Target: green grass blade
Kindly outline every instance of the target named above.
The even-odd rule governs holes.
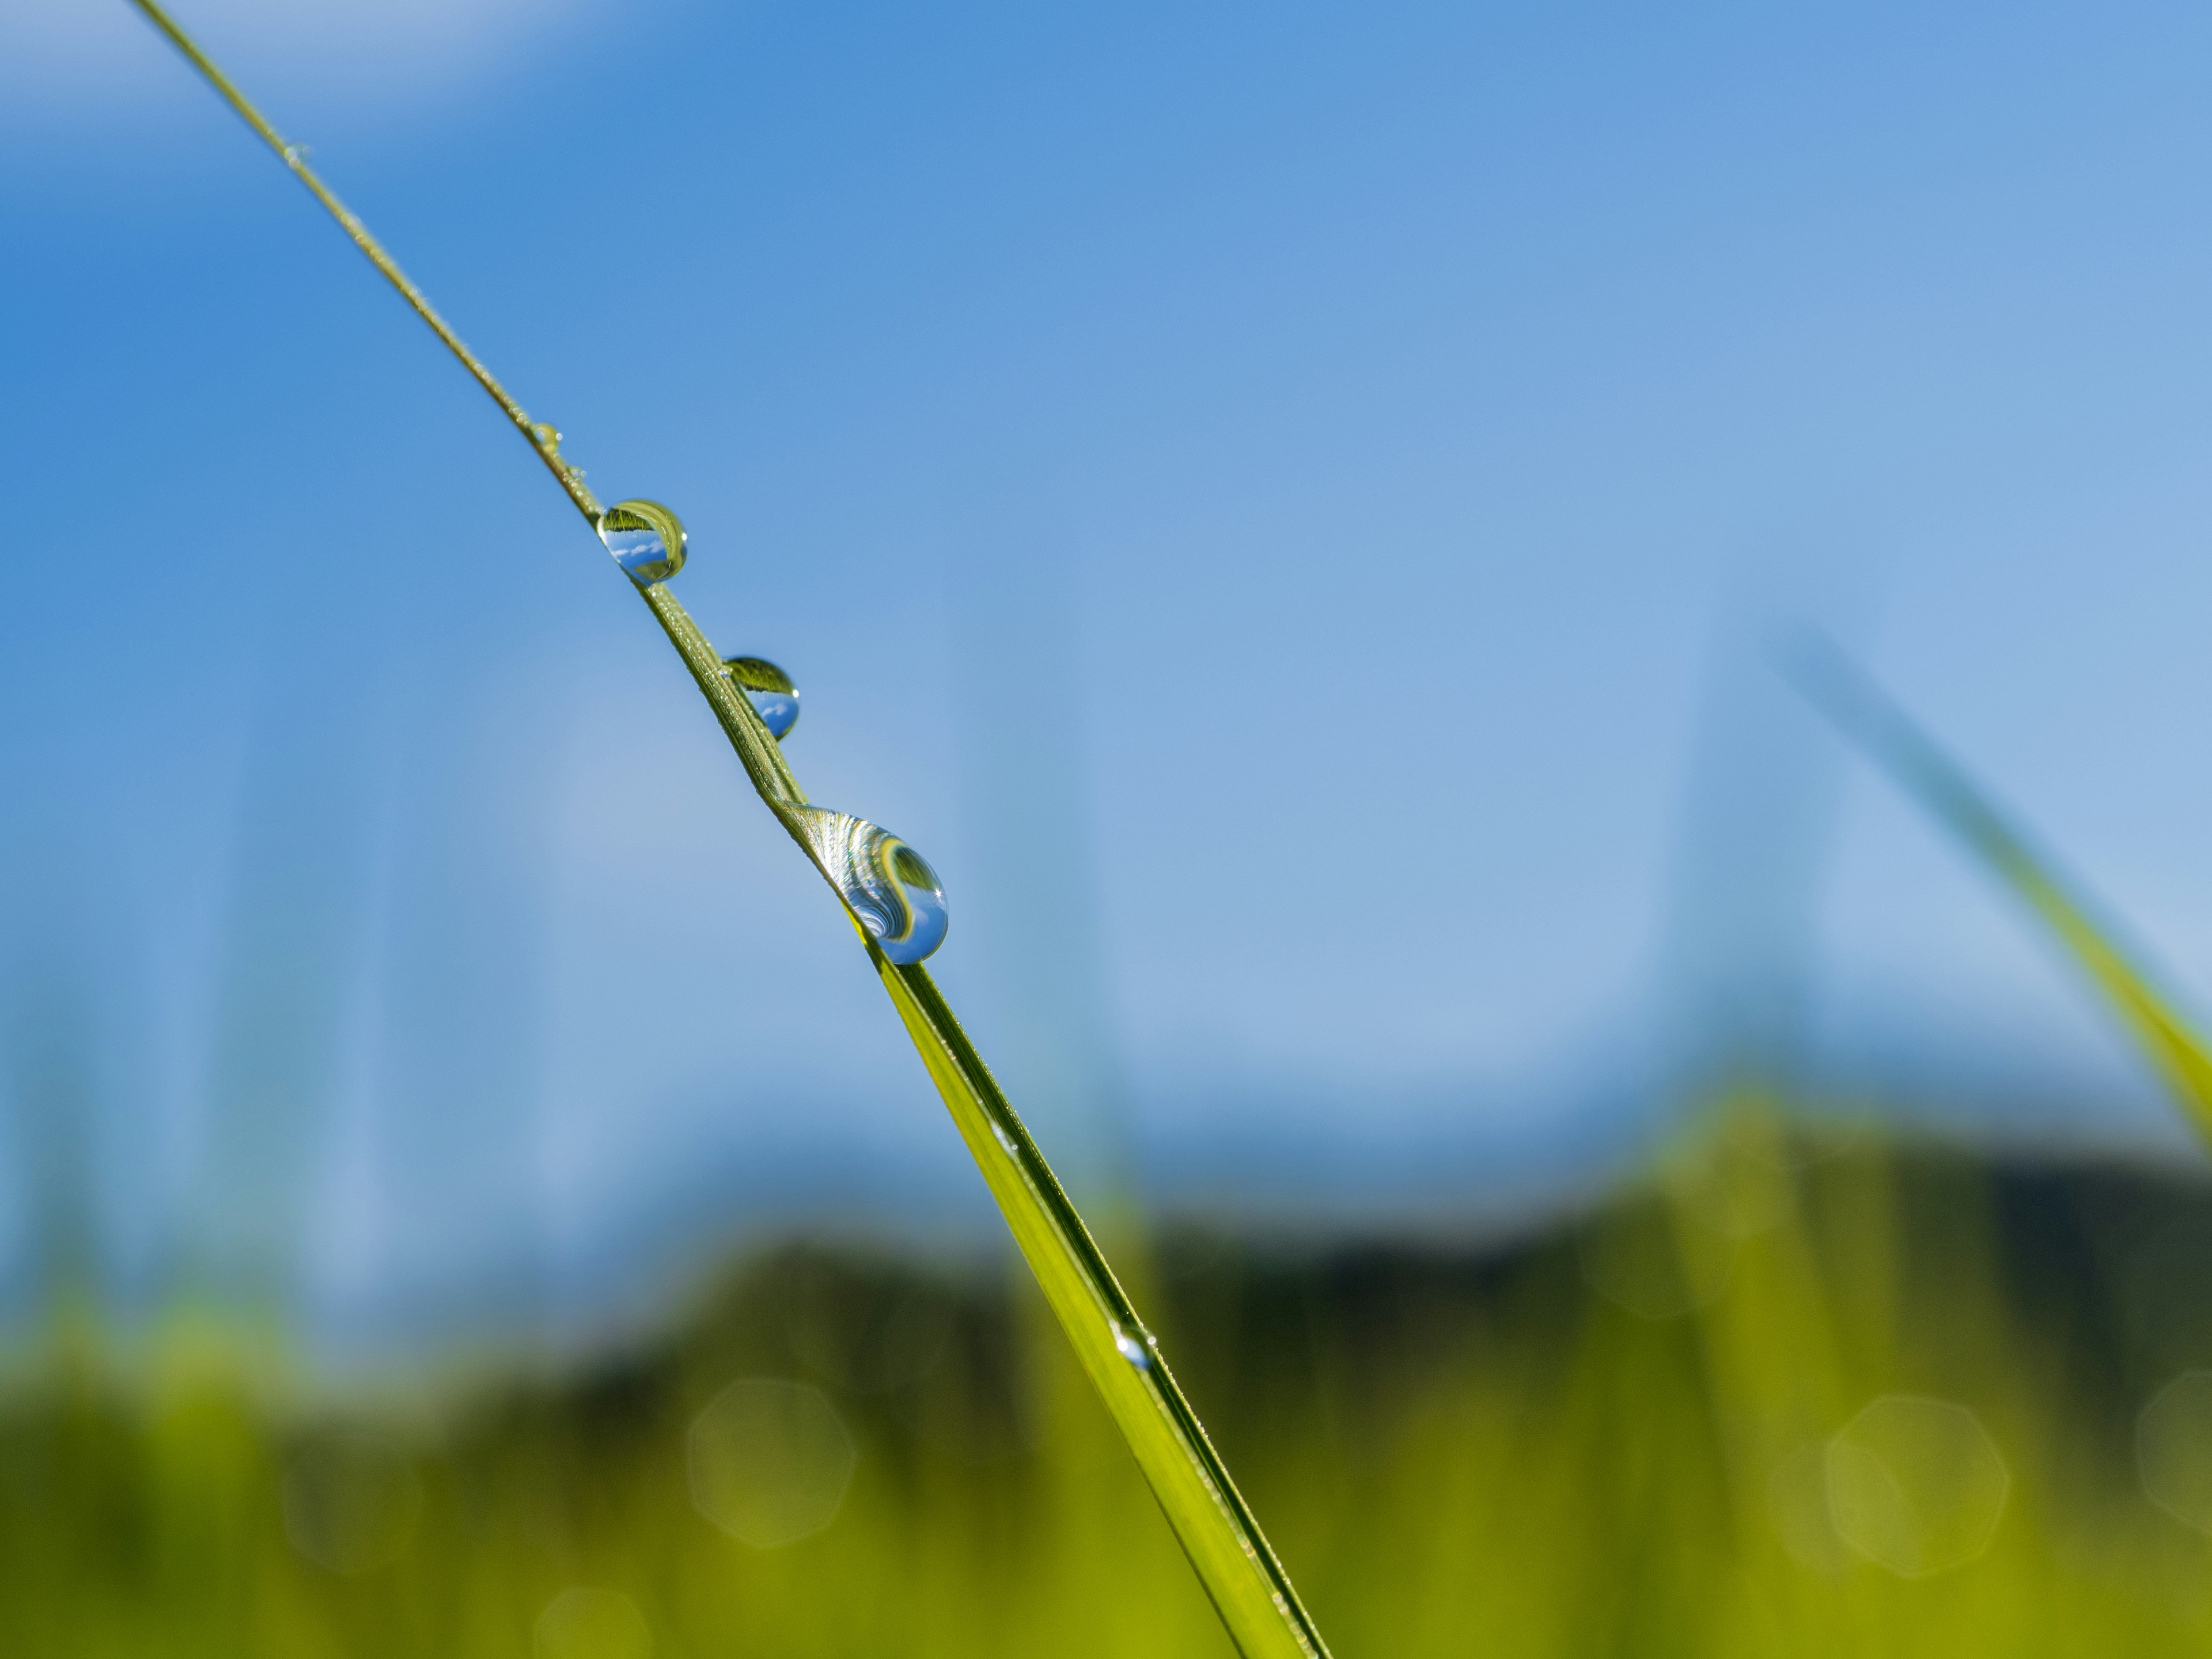
[[[1830,645],[1808,643],[1791,654],[1787,671],[1809,700],[1960,840],[2042,921],[2105,996],[2166,1079],[2198,1134],[2212,1144],[2212,1059],[2203,1038],[2116,937],[2116,929],[2097,920],[2045,857],[2040,856],[1966,774],[1898,708]]]
[[[1327,1650],[1292,1585],[1084,1222],[923,966],[890,963],[854,920],[883,983],[1040,1287],[1135,1458],[1231,1635],[1248,1659],[1319,1659]],[[720,670],[722,661],[673,595],[658,586],[641,590],[712,708],[759,793],[811,859],[815,851],[787,811],[805,798],[752,705]]]
[[[1137,1316],[1073,1207],[923,968],[891,966],[878,957],[878,971],[1043,1292],[1133,1453],[1231,1635],[1247,1658],[1323,1655],[1326,1650],[1290,1582],[1170,1371],[1157,1344]]]
[[[1036,1278],[1137,1461],[1229,1632],[1247,1659],[1323,1659],[1327,1650],[1255,1520],[1079,1214],[924,969],[890,963],[848,907],[848,914]],[[598,530],[603,510],[559,452],[559,434],[531,418],[434,308],[385,249],[206,54],[153,0],[132,0],[306,185],[528,441],[588,523]],[[702,693],[759,794],[844,902],[836,879],[804,830],[806,799],[775,739],[701,630],[661,581],[638,588]],[[667,514],[666,526],[680,554],[682,528]]]

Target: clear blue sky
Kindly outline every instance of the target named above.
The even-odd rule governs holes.
[[[1739,721],[1771,688],[1731,655],[1763,616],[1802,608],[1831,624],[2130,921],[2184,982],[2212,988],[2212,783],[2195,758],[2212,685],[2212,21],[2194,8],[1768,8],[592,6],[289,9],[233,0],[181,10],[611,499],[665,499],[693,532],[680,592],[718,643],[784,662],[807,697],[790,752],[813,798],[890,825],[937,864],[954,908],[939,978],[1079,1167],[1096,1114],[1126,1126],[1156,1187],[1261,1209],[1505,1205],[1619,1134],[1680,1010],[1702,908],[1763,842],[1759,780],[1800,769],[1814,1046],[1835,1066],[2039,1103],[2042,1127],[2146,1144],[2166,1133],[2154,1097],[2044,948],[1914,813],[1786,707]],[[227,1260],[300,1236],[322,1295],[365,1306],[573,1279],[773,1214],[978,1216],[981,1194],[828,897],[758,808],[646,615],[524,447],[281,168],[121,4],[112,28],[38,0],[0,31],[0,453],[29,523],[0,611],[11,1098],[80,1091],[83,1146],[15,1110],[9,1249],[31,1249],[42,1159],[90,1170],[110,1272],[151,1284],[183,1250]]]

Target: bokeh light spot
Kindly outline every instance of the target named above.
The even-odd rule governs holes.
[[[872,1283],[818,1261],[795,1266],[788,1289],[786,1326],[793,1352],[806,1367],[845,1391],[858,1394],[884,1393],[911,1384],[942,1359],[952,1331],[954,1303],[938,1287],[896,1280]]]
[[[1826,1470],[1830,1516],[1838,1535],[1864,1557],[1905,1577],[1924,1577],[1962,1565],[1986,1550],[2009,1496],[2010,1475],[2003,1459],[1976,1415],[1964,1405],[1921,1395],[1890,1395],[1876,1399],[1828,1443]]]
[[[572,1586],[554,1597],[541,1612],[533,1629],[533,1659],[647,1659],[654,1646],[650,1627],[631,1599],[618,1591],[598,1587]]]
[[[2148,1498],[2176,1518],[2199,1530],[2212,1533],[2212,1371],[2191,1370],[2175,1377],[2141,1411],[2136,1425],[2136,1455],[2140,1481]]]
[[[694,1420],[688,1437],[688,1470],[692,1501],[701,1514],[734,1539],[759,1549],[775,1548],[802,1539],[829,1527],[841,1507],[859,1457],[854,1441],[833,1406],[818,1389],[782,1379],[750,1378],[730,1383]]]
[[[1676,1317],[1713,1302],[1724,1291],[1734,1265],[1735,1241],[1710,1230],[1695,1218],[1681,1213],[1665,1197],[1652,1195],[1627,1202],[1577,1233],[1577,1248],[1583,1278],[1593,1291],[1634,1316],[1654,1321]]]
[[[424,1504],[422,1481],[404,1452],[389,1437],[362,1428],[325,1431],[303,1447],[289,1462],[283,1480],[282,1506],[286,1537],[298,1554],[334,1572],[355,1575],[397,1561],[410,1543]]]
[[[1854,1558],[1837,1534],[1829,1504],[1826,1443],[1816,1440],[1800,1445],[1781,1460],[1770,1473],[1767,1491],[1770,1521],[1783,1547],[1800,1565],[1829,1578],[1840,1577],[1854,1563]]]

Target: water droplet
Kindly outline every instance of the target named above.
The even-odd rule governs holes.
[[[1011,1133],[996,1120],[992,1120],[990,1125],[993,1135],[1006,1153],[1012,1158],[1018,1158],[1018,1147]]]
[[[532,437],[542,447],[556,450],[562,440],[563,434],[549,422],[539,422],[532,423],[530,429]]]
[[[797,807],[803,831],[821,866],[887,958],[897,965],[922,962],[943,943],[949,920],[941,884],[926,860],[906,843],[867,821],[821,807]]]
[[[605,509],[597,526],[602,541],[623,570],[641,586],[653,586],[670,579],[682,568],[686,558],[686,537],[680,521],[667,507],[646,500],[629,500]],[[568,468],[570,477],[581,477],[579,469]]]
[[[298,167],[312,152],[308,146],[298,143],[289,143],[283,147],[283,156],[288,165]]]
[[[1148,1369],[1152,1362],[1152,1355],[1147,1343],[1116,1322],[1109,1322],[1116,1349],[1127,1361],[1140,1369]]]
[[[787,674],[775,664],[761,658],[734,657],[725,659],[725,667],[736,684],[744,690],[773,738],[781,740],[795,726],[799,714],[799,694]]]

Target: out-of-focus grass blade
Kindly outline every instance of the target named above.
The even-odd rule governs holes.
[[[2212,1059],[2204,1039],[2121,944],[2110,924],[2102,923],[1964,771],[1832,645],[1816,637],[1795,641],[1784,658],[1784,670],[1813,704],[1966,844],[1966,848],[2034,911],[2103,992],[2177,1094],[2198,1134],[2212,1143]]]

